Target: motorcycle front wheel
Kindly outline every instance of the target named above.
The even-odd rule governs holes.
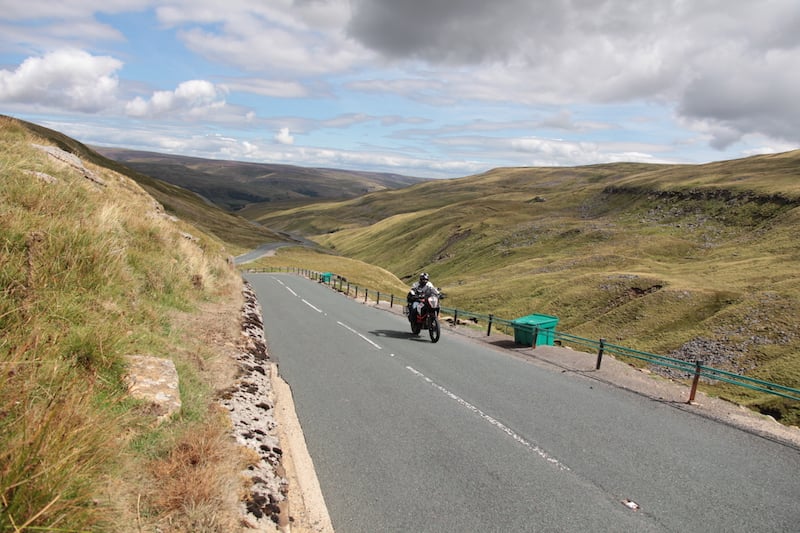
[[[432,344],[438,342],[440,338],[440,326],[437,318],[433,317],[430,322],[429,329],[429,333]]]

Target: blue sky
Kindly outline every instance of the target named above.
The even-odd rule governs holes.
[[[432,178],[465,176],[504,166],[568,166],[619,161],[699,163],[800,148],[800,3],[795,0],[471,0],[87,0],[0,0],[0,112],[59,130],[85,143],[213,158],[389,172]]]

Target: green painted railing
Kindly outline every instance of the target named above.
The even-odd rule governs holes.
[[[558,331],[553,331],[554,340],[562,345],[566,344],[589,349],[597,352],[596,369],[600,368],[604,353],[608,353],[686,372],[688,377],[693,377],[689,401],[694,401],[699,379],[722,382],[794,400],[800,401],[800,389],[793,388],[703,365],[703,360],[687,361],[607,343],[605,339],[593,340]],[[264,269],[248,269],[247,272],[285,272],[294,273],[323,282],[342,293],[376,303],[386,302],[393,307],[396,299],[394,295],[359,287],[336,275],[323,277],[323,273],[311,270],[288,267],[276,267]],[[453,315],[453,320],[457,325],[459,318],[470,318],[480,321],[485,321],[487,325],[486,336],[490,335],[493,326],[524,331],[532,334],[533,345],[535,349],[538,330],[536,326],[516,323],[512,320],[497,317],[492,314],[481,314],[459,309],[441,306],[441,311]],[[405,305],[405,295],[398,300],[398,305]]]
[[[704,365],[702,360],[687,361],[636,350],[629,348],[607,343],[602,339],[596,341],[557,331],[554,336],[563,343],[573,344],[597,350],[598,354],[598,360],[596,368],[600,368],[600,362],[604,353],[611,353],[616,355],[639,360],[649,363],[682,371],[695,378],[693,389],[690,401],[694,400],[697,378],[704,378],[711,381],[719,381],[786,398],[800,401],[800,389],[793,388],[715,368]]]

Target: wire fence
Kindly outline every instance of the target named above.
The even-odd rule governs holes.
[[[604,354],[608,354],[636,360],[682,372],[693,379],[688,402],[694,401],[699,381],[703,379],[709,382],[722,382],[773,395],[792,400],[800,401],[800,389],[790,387],[707,366],[702,359],[687,361],[607,343],[605,339],[592,340],[546,327],[546,338],[553,344],[578,348],[596,353],[595,369],[600,369]],[[246,272],[284,272],[298,274],[328,285],[332,288],[349,296],[378,304],[385,302],[391,307],[395,305],[405,305],[405,296],[397,299],[394,294],[372,290],[352,284],[344,278],[329,272],[323,273],[317,271],[292,267],[273,267],[271,268],[247,269]],[[460,309],[441,306],[441,312],[453,315],[453,324],[459,324],[459,319],[471,319],[476,324],[482,322],[487,324],[486,335],[490,337],[493,327],[501,330],[507,334],[513,332],[516,338],[530,339],[530,346],[535,348],[542,332],[538,326],[498,317],[492,314],[482,314]]]

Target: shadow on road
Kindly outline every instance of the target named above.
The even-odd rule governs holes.
[[[425,337],[422,337],[423,334],[415,335],[409,331],[398,331],[395,329],[379,329],[369,332],[377,337],[387,337],[391,339],[408,339],[414,341],[424,340],[430,342],[427,335],[428,331],[425,329]]]
[[[485,341],[489,344],[499,348],[508,349],[517,349],[524,348],[526,349],[531,347],[521,345],[512,340],[508,340],[500,339],[502,340],[490,341]]]

